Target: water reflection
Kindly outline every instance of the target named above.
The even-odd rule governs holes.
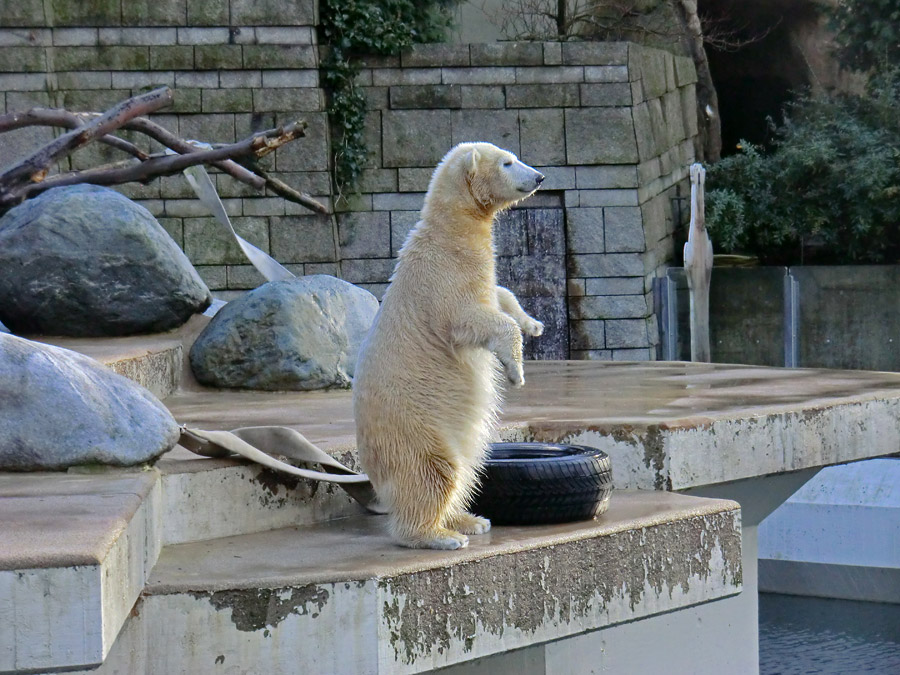
[[[852,675],[858,673],[893,675],[900,673],[900,605],[759,593],[760,675]]]

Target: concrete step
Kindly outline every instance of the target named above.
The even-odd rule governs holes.
[[[156,464],[161,474],[160,516],[165,525],[161,534],[165,545],[252,533],[290,526],[318,523],[362,513],[362,508],[340,488],[333,484],[304,480],[264,468],[244,460],[201,458],[177,446]]]
[[[485,536],[471,536],[469,548],[458,551],[417,551],[399,548],[388,539],[384,517],[366,515],[320,524],[164,547],[134,613],[112,653],[97,673],[211,672],[215,663],[233,672],[319,672],[335,674],[417,673],[734,595],[742,589],[740,515],[737,503],[646,491],[625,491],[614,494],[609,511],[600,520],[551,526],[497,527]]]
[[[292,672],[291,660],[311,666],[323,657],[337,673],[416,672],[733,594],[741,590],[740,513],[737,503],[652,492],[618,492],[608,513],[598,521],[546,527],[498,528],[459,552],[412,551],[395,546],[387,536],[383,517],[357,515],[313,524],[168,546],[164,543],[184,535],[177,507],[195,508],[175,496],[180,485],[155,468],[147,471],[108,471],[97,475],[43,474],[0,476],[0,494],[4,515],[0,525],[0,622],[14,630],[0,632],[0,673],[88,670],[104,664],[98,673],[205,672],[206,650],[223,648],[230,663],[272,662],[272,672]],[[219,505],[223,520],[246,520],[248,512],[234,493],[237,476],[208,488],[207,497]],[[424,592],[439,594],[429,600],[451,613],[439,620],[416,599]],[[466,628],[465,617],[485,603],[484,626]],[[223,477],[220,471],[255,470],[231,466],[179,475]],[[326,636],[348,636],[351,654]],[[319,642],[329,655],[312,656],[307,645]],[[270,652],[276,628],[280,647]],[[447,634],[445,621],[460,624]]]
[[[160,399],[165,398],[193,380],[186,362],[187,354],[194,339],[210,319],[201,315],[196,315],[180,328],[161,334],[106,338],[80,338],[47,336],[29,337],[37,341],[61,347],[84,354],[102,363],[114,371],[144,386]]]
[[[102,475],[73,475],[60,473],[0,474],[0,500],[3,516],[0,520],[0,633],[0,673],[88,667],[103,662],[136,601],[159,554],[161,540],[158,513],[159,474],[155,471],[108,472]]]
[[[900,440],[900,374],[803,370],[684,363],[600,364],[592,362],[527,362],[525,388],[507,392],[500,439],[579,443],[603,449],[612,457],[614,483],[619,488],[679,490],[804,469],[896,451]],[[300,481],[236,461],[200,459],[180,449],[157,463],[164,476],[167,520],[166,543],[187,542],[305,524],[358,513],[359,509],[339,488]],[[349,391],[287,392],[283,393],[208,390],[180,391],[164,401],[178,421],[201,429],[231,429],[242,426],[279,425],[293,428],[352,468],[358,469],[351,396]],[[216,497],[218,486],[227,486],[228,501]]]

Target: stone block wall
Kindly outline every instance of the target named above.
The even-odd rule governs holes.
[[[417,217],[433,166],[453,144],[481,139],[507,148],[548,176],[543,189],[522,207],[564,209],[570,355],[574,358],[617,359],[651,359],[657,333],[651,295],[652,279],[673,254],[673,233],[679,217],[679,196],[686,195],[688,168],[694,157],[696,75],[691,60],[626,43],[497,43],[420,45],[397,57],[370,59],[358,80],[369,100],[368,139],[372,154],[350,212],[337,214],[344,273],[351,282],[367,284],[377,293],[386,285],[395,254]]]
[[[651,280],[673,254],[673,230],[679,218],[689,164],[693,161],[695,74],[691,60],[625,43],[515,43],[421,45],[399,56],[366,60],[358,82],[368,99],[367,138],[371,154],[356,195],[334,196],[329,171],[331,146],[319,73],[316,0],[222,0],[156,0],[152,3],[129,0],[0,0],[0,110],[19,110],[38,105],[100,110],[145,88],[165,84],[173,88],[176,104],[155,119],[185,137],[216,142],[234,141],[256,131],[301,118],[309,123],[308,136],[279,150],[263,162],[278,178],[334,207],[335,216],[319,216],[272,195],[262,195],[222,174],[214,178],[237,232],[299,274],[336,273],[381,295],[403,240],[416,220],[433,166],[455,142],[484,139],[509,149],[548,175],[545,188],[523,206],[562,210],[564,241],[552,245],[565,248],[569,347],[572,358],[650,359],[657,334],[650,296]],[[121,188],[151,211],[184,249],[214,292],[252,288],[263,281],[197,200],[182,177]],[[28,129],[0,135],[0,165],[11,162],[53,131]],[[78,168],[121,157],[100,145],[77,152],[71,164]]]
[[[174,104],[153,118],[180,136],[217,143],[233,142],[260,130],[304,118],[309,125],[307,135],[264,159],[263,164],[276,178],[326,201],[330,198],[329,145],[324,93],[319,86],[319,55],[316,30],[318,3],[314,0],[152,0],[0,0],[0,109],[10,112],[38,105],[83,110],[101,110],[145,89],[166,84],[174,90]],[[336,272],[332,226],[311,216],[308,210],[275,196],[261,194],[221,173],[213,176],[237,232],[253,244],[275,255],[296,273]],[[263,280],[197,199],[182,176],[172,176],[145,185],[131,184],[119,189],[148,208],[186,252],[212,290],[253,288]],[[52,139],[52,130],[31,128],[0,135],[0,166],[16,160],[38,141]],[[96,143],[72,156],[72,169],[122,159],[122,154]],[[125,134],[144,148],[157,150],[141,136]]]

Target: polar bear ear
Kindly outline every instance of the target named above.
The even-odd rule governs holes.
[[[475,175],[480,158],[480,154],[476,148],[472,148],[467,158],[466,162],[467,170],[470,175]]]

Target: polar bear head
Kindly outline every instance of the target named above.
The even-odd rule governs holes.
[[[450,150],[443,158],[432,176],[426,201],[454,202],[459,205],[460,200],[470,202],[475,209],[490,215],[534,193],[545,179],[543,174],[522,162],[512,153],[489,143],[479,142],[475,143],[461,143]]]

